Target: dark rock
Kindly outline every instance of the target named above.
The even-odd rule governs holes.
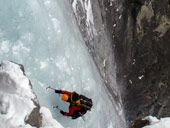
[[[40,106],[37,102],[33,100],[34,104],[35,106],[36,104],[36,106],[31,113],[28,118],[29,119],[24,121],[32,126],[39,128],[42,126],[42,119],[41,115],[39,111],[40,111]]]
[[[133,124],[130,128],[141,128],[150,124],[148,120],[144,120],[140,118],[139,118],[135,120]]]
[[[169,60],[170,52],[170,1],[168,0],[160,1],[162,0],[149,0],[151,1],[143,0],[116,0],[112,1],[98,0],[98,2],[92,0],[93,11],[95,19],[94,21],[94,25],[96,29],[99,34],[93,38],[88,39],[87,28],[84,37],[86,39],[86,43],[97,66],[105,82],[106,86],[114,98],[116,99],[116,97],[111,89],[109,89],[113,84],[113,79],[115,78],[113,74],[114,61],[116,60],[117,83],[118,83],[121,90],[121,95],[123,100],[124,108],[126,112],[126,117],[129,122],[133,121],[137,118],[142,118],[149,115],[156,116],[157,118],[169,116],[170,114],[170,103],[168,102],[170,99],[170,84],[170,62]],[[106,58],[106,67],[102,68],[102,63]],[[97,11],[95,8],[99,6],[100,10]]]
[[[161,0],[142,1],[138,0],[129,0],[125,1],[115,1],[115,3],[119,3],[122,7],[119,12],[121,14],[116,14],[114,10],[118,7],[114,3],[112,7],[108,7],[108,3],[104,6],[110,10],[106,14],[106,21],[108,26],[107,29],[113,33],[111,34],[116,36],[112,40],[115,45],[115,54],[117,65],[117,81],[122,89],[124,90],[122,94],[124,104],[126,113],[127,120],[132,121],[136,118],[140,117],[144,117],[148,115],[152,115],[158,117],[165,117],[170,115],[169,103],[168,103],[170,95],[168,93],[170,89],[169,82],[170,84],[170,72],[169,67],[170,63],[169,59],[170,53],[170,8],[168,0],[161,1]],[[112,29],[109,27],[117,22],[119,22],[116,28]],[[122,19],[118,20],[117,16],[122,15]]]
[[[84,25],[85,21],[81,21],[80,26],[83,26],[82,32],[86,42],[86,44],[98,68],[101,75],[105,82],[106,86],[116,101],[120,102],[120,96],[116,97],[114,90],[110,89],[114,84],[113,80],[115,79],[114,72],[115,59],[116,61],[116,73],[117,82],[121,91],[121,95],[123,100],[123,104],[126,114],[127,121],[131,122],[138,118],[142,118],[149,115],[156,116],[157,118],[169,116],[170,114],[170,103],[168,102],[170,99],[170,84],[170,62],[169,60],[170,52],[170,1],[168,0],[160,1],[162,0],[125,0],[113,0],[115,1],[107,0],[99,0],[97,1],[92,1],[92,7],[94,18],[94,26],[97,32],[97,36],[90,36],[94,34],[93,32],[89,36],[87,26]],[[105,61],[105,67],[101,64]]]

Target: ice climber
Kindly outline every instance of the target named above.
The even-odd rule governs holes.
[[[88,98],[83,95],[80,94],[76,92],[70,92],[62,90],[56,90],[55,88],[55,93],[62,94],[62,95],[61,99],[66,102],[69,102],[70,104],[69,108],[69,112],[65,112],[61,110],[60,111],[61,114],[65,116],[69,116],[73,118],[71,119],[75,119],[84,115],[87,111],[87,110],[91,110],[91,108],[93,104],[92,105],[92,100]]]

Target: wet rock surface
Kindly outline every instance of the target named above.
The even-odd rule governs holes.
[[[150,115],[158,117],[166,117],[170,115],[169,103],[170,97],[169,93],[170,89],[169,82],[170,84],[170,62],[169,58],[170,54],[170,1],[168,0],[161,1],[159,0],[153,0],[145,1],[139,0],[117,1],[113,2],[112,6],[110,6],[110,1],[105,3],[105,7],[108,7],[108,11],[106,13],[107,28],[112,34],[116,59],[117,65],[117,80],[122,89],[122,93],[124,108],[126,112],[126,116],[128,121],[132,121],[139,117],[144,117]],[[115,23],[117,26],[111,29],[109,26],[114,26]],[[120,9],[118,8],[117,3],[119,3]],[[121,15],[121,19],[117,18]]]
[[[140,118],[136,119],[130,128],[141,128],[150,124],[148,120],[144,120]]]
[[[138,118],[142,118],[149,115],[155,116],[158,118],[162,117],[166,117],[170,115],[170,103],[168,102],[170,99],[170,84],[169,86],[170,80],[170,33],[170,1],[168,0],[160,1],[162,0],[126,0],[107,0],[109,1],[101,0],[96,1],[92,1],[92,6],[94,21],[93,27],[96,29],[96,33],[92,33],[95,37],[88,39],[89,36],[87,30],[82,28],[84,34],[83,36],[86,40],[86,44],[96,63],[108,89],[114,84],[113,79],[116,77],[118,85],[121,90],[121,95],[123,100],[123,104],[126,116],[128,122],[132,122]],[[115,60],[117,65],[116,72],[117,72],[116,76],[113,75]],[[116,96],[114,92],[114,89],[110,89],[113,96],[115,100]],[[120,98],[118,95],[117,100],[118,98],[120,102]],[[98,6],[101,9],[97,10]],[[88,27],[84,25],[84,28]],[[82,26],[81,23],[78,25]]]
[[[75,5],[74,8],[75,8],[74,12],[83,37],[88,50],[92,57],[95,63],[96,64],[100,74],[103,79],[104,86],[108,89],[109,93],[113,96],[109,98],[111,98],[114,103],[115,100],[116,104],[121,104],[121,100],[117,86],[116,80],[115,69],[115,60],[114,56],[113,45],[111,39],[111,37],[107,36],[108,32],[106,30],[106,22],[104,18],[105,14],[105,10],[104,6],[102,7],[101,8],[99,3],[102,1],[93,1],[88,0],[86,1],[82,0],[81,1],[77,1],[76,5],[74,2],[77,0],[73,1],[70,2]],[[91,6],[91,8],[93,13],[91,17],[93,17],[93,20],[87,20],[88,11],[89,11],[86,6]]]

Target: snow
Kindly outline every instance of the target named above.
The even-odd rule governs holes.
[[[40,111],[42,114],[42,127],[45,128],[62,128],[64,127],[60,124],[54,119],[53,118],[51,113],[50,110],[44,107],[41,107]]]
[[[35,107],[34,103],[33,103],[32,99],[35,99],[35,95],[33,93],[30,84],[29,86],[29,81],[27,77],[25,76],[20,68],[20,66],[11,62],[7,61],[3,61],[0,68],[0,123],[0,128],[34,128],[28,124],[25,124],[25,119],[28,119],[29,114],[30,114]],[[51,114],[49,110],[47,108],[43,107],[42,107],[40,112],[42,113],[42,121],[43,127],[41,128],[64,128],[57,121],[53,119]]]
[[[8,45],[9,47],[9,42],[8,41],[4,41],[1,43],[0,50],[1,48],[1,52],[7,53],[9,50]]]
[[[116,27],[118,25],[114,24],[113,27]]]
[[[143,127],[144,128],[169,128],[170,126],[170,117],[161,118],[160,120],[155,117],[149,116],[144,119],[146,119],[150,121],[150,125]]]
[[[75,14],[78,20],[77,19],[78,23],[80,18],[83,18],[81,19],[85,18],[86,22],[85,23],[88,29],[88,33],[89,37],[93,34],[96,34],[96,31],[94,25],[94,18],[92,10],[92,7],[91,0],[80,0],[79,3],[81,3],[82,9],[84,13],[85,11],[85,15],[82,17],[81,17],[76,13],[79,12],[78,4],[78,0],[73,0],[72,7]],[[80,26],[80,23],[79,24]]]
[[[129,83],[132,84],[133,84],[132,80],[129,80]]]
[[[140,80],[145,76],[143,75],[139,76],[138,75],[138,79],[140,79]]]
[[[0,127],[3,128],[25,126],[24,119],[28,117],[28,116],[31,112],[35,106],[34,105],[31,99],[34,99],[35,97],[32,92],[31,88],[29,84],[29,80],[24,76],[22,71],[21,71],[19,66],[13,63],[11,63],[7,61],[3,61],[1,66],[0,69],[0,114],[1,112],[0,119]]]
[[[92,9],[91,4],[91,0],[85,0],[84,4],[85,2],[85,9],[87,12],[87,21],[90,25],[90,23],[94,24],[93,17]]]
[[[19,56],[19,52],[23,52],[21,53],[26,54],[28,55],[30,51],[30,49],[26,47],[19,41],[19,43],[18,44],[13,46],[12,49],[13,54]]]
[[[122,15],[120,15],[119,18],[120,20],[122,17]]]

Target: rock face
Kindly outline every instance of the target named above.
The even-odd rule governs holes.
[[[170,99],[170,85],[169,87],[170,79],[170,62],[169,60],[170,52],[170,1],[168,0],[160,1],[162,0],[125,0],[107,0],[109,1],[101,0],[96,1],[91,1],[92,8],[93,12],[94,21],[94,25],[91,26],[96,29],[96,33],[93,31],[94,38],[88,39],[89,34],[88,36],[85,24],[84,27],[81,31],[87,34],[83,34],[87,45],[95,61],[108,88],[114,84],[113,80],[115,77],[112,72],[114,71],[114,61],[116,61],[117,82],[118,82],[120,88],[124,106],[124,110],[126,110],[126,117],[128,121],[133,121],[137,118],[141,117],[142,118],[148,115],[156,116],[157,118],[161,117],[165,117],[170,115],[170,103],[168,102]],[[82,20],[79,24],[83,27],[83,18],[78,18]],[[114,95],[114,91],[112,88],[111,91],[116,100],[116,95]],[[105,67],[103,68],[102,62],[105,62]],[[98,11],[98,7],[100,8]]]
[[[117,86],[116,79],[115,70],[115,59],[113,45],[112,41],[110,36],[106,36],[109,34],[106,30],[106,22],[104,18],[105,18],[105,9],[104,7],[100,7],[99,3],[102,1],[96,1],[86,0],[88,1],[80,0],[81,1],[74,0],[70,0],[73,5],[75,16],[76,14],[77,21],[80,27],[80,30],[85,41],[85,43],[95,63],[96,64],[100,74],[103,79],[104,86],[105,86],[111,95],[110,99],[111,98],[114,103],[115,100],[115,105],[118,104],[122,104],[121,97],[119,94],[119,90]],[[121,105],[116,107],[120,109],[121,112]],[[88,19],[89,16],[91,20]],[[92,13],[90,11],[91,9]]]
[[[158,117],[165,117],[170,115],[169,103],[170,95],[169,93],[170,89],[169,82],[170,84],[170,69],[169,67],[170,63],[169,59],[170,53],[170,1],[168,0],[160,1],[162,0],[131,0],[123,1],[119,0],[111,1],[107,2],[104,2],[104,7],[107,8],[106,15],[106,22],[108,31],[110,31],[113,38],[114,48],[116,58],[117,66],[117,80],[123,91],[122,95],[125,108],[126,112],[126,116],[129,121],[133,121],[135,118],[150,115]]]
[[[33,100],[35,106],[36,106],[31,113],[28,118],[28,120],[24,121],[27,123],[31,125],[32,126],[37,127],[35,128],[40,128],[42,125],[42,117],[40,113],[40,107],[39,103]]]

